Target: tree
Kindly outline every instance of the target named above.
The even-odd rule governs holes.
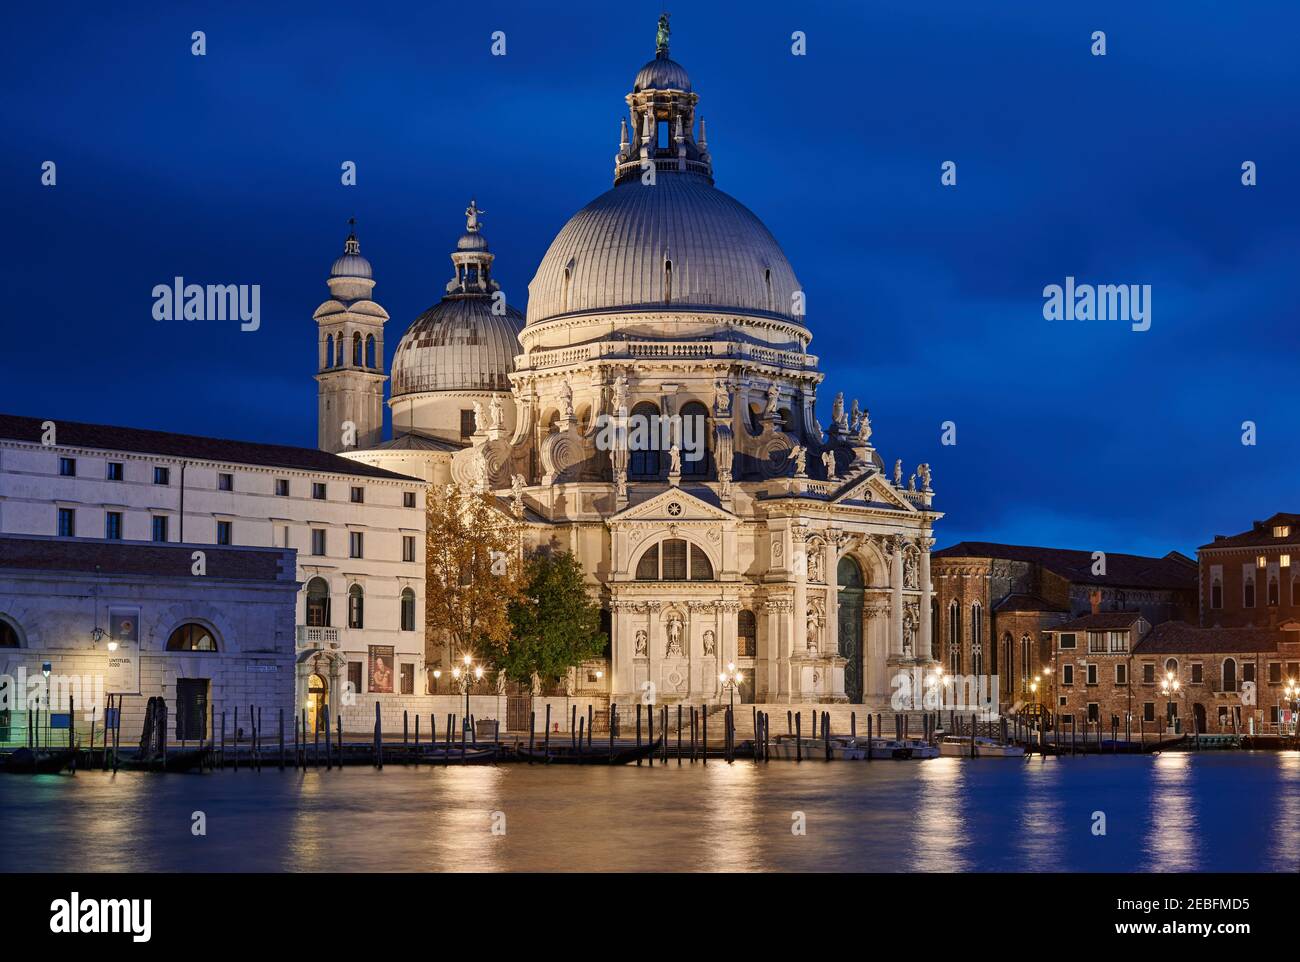
[[[607,640],[600,626],[600,606],[591,600],[585,587],[582,567],[572,553],[542,551],[531,555],[524,564],[520,597],[508,608],[513,637],[507,648],[492,651],[494,662],[513,681],[529,684],[534,673],[545,679],[556,679],[581,661],[603,655]]]
[[[522,569],[519,524],[501,509],[492,495],[474,493],[453,484],[438,492],[430,491],[427,500],[426,661],[433,662],[434,646],[448,642],[456,655],[509,650],[511,633],[510,606],[520,595]]]

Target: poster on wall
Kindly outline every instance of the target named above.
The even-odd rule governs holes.
[[[111,693],[136,694],[140,693],[139,622],[139,610],[134,608],[109,608],[109,645],[116,648],[109,651],[105,676],[105,691]]]
[[[369,651],[368,691],[376,693],[393,693],[395,650],[394,646],[369,646]]]

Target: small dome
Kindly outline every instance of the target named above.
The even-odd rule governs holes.
[[[371,263],[364,257],[359,254],[349,254],[345,253],[336,259],[331,267],[330,278],[350,278],[373,279]]]
[[[645,64],[637,74],[634,84],[634,93],[646,90],[678,90],[691,93],[691,82],[685,68],[665,55],[661,55]]]
[[[457,251],[484,251],[488,250],[488,243],[482,233],[477,232],[466,232],[460,237],[457,243]]]
[[[454,296],[445,298],[420,315],[406,331],[395,353],[392,365],[392,397],[426,392],[459,390],[480,391],[510,391],[508,374],[514,370],[514,357],[520,350],[518,335],[523,326],[523,317],[517,309],[507,307],[505,315],[492,314],[492,297],[480,296]]]

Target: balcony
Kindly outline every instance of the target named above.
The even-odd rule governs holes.
[[[340,629],[336,627],[299,625],[296,627],[297,643],[299,647],[334,648],[339,647],[340,639]]]

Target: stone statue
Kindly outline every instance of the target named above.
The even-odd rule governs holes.
[[[895,487],[901,488],[902,484],[903,471],[901,459],[897,459],[895,463],[893,475],[893,482]]]
[[[682,648],[681,639],[683,624],[681,616],[674,612],[670,614],[665,623],[665,630],[667,638],[667,643],[665,653],[665,657],[683,656],[684,652]]]
[[[914,493],[917,489],[916,485],[917,481],[917,477],[914,472],[909,479],[908,490]]]
[[[670,464],[669,475],[680,475],[681,471],[681,451],[679,446],[675,442],[669,449]]]
[[[813,653],[817,653],[819,649],[818,642],[819,630],[819,626],[817,613],[813,610],[809,610],[807,615],[806,628],[806,647],[808,652]]]
[[[503,421],[503,407],[500,398],[494,396],[489,403],[489,427],[494,430],[500,429]]]
[[[710,629],[703,632],[703,647],[705,656],[713,656],[715,653],[715,635],[714,631]]]
[[[507,681],[505,670],[498,670],[496,677],[496,691],[498,695],[504,695],[506,691]]]
[[[931,470],[928,463],[923,463],[918,466],[918,472],[922,480],[922,486],[924,491],[928,492],[932,490],[931,483]]]
[[[908,588],[916,588],[918,584],[918,571],[917,562],[914,556],[910,553],[905,556],[904,571],[904,586]]]
[[[656,54],[662,53],[666,55],[669,48],[670,32],[669,19],[670,15],[665,12],[659,18],[656,39]]]
[[[850,429],[855,432],[858,430],[861,417],[861,413],[858,400],[856,398],[852,401],[850,419]]]
[[[561,419],[571,419],[573,416],[573,401],[572,390],[567,380],[560,381],[560,389],[558,398],[560,406],[560,411]]]
[[[788,458],[795,464],[795,477],[801,477],[806,475],[806,465],[807,449],[804,445],[795,444],[789,451]]]
[[[473,401],[473,413],[475,434],[483,432],[484,426],[483,408],[481,402],[477,401]]]
[[[856,434],[858,442],[863,445],[868,445],[873,432],[870,420],[869,410],[864,410],[858,422]]]
[[[480,230],[480,225],[479,218],[487,212],[477,207],[476,200],[472,199],[471,203],[465,212],[467,219],[467,232],[475,233]]]
[[[836,475],[836,465],[834,453],[830,451],[824,451],[821,455],[821,460],[828,480],[834,480]]]
[[[525,479],[523,475],[519,474],[513,474],[511,480],[512,504],[512,508],[516,517],[522,517],[524,511],[523,492],[525,485]]]
[[[832,410],[832,422],[837,427],[842,427],[846,422],[846,416],[844,408],[844,397],[843,392],[838,392],[835,397]]]
[[[614,379],[612,400],[613,414],[616,416],[622,415],[627,406],[628,392],[628,380],[626,376],[620,374]]]
[[[810,581],[820,583],[824,581],[823,574],[822,551],[819,545],[808,549],[807,562],[808,577]]]
[[[731,403],[731,396],[726,383],[722,381],[717,381],[714,386],[715,392],[715,412],[718,417],[727,417],[730,415]]]
[[[779,388],[777,384],[773,383],[768,388],[766,394],[766,404],[763,413],[764,417],[776,416],[777,411],[777,406],[779,398]]]
[[[648,635],[645,629],[638,629],[635,634],[635,656],[648,656]]]
[[[539,673],[535,671],[531,673],[530,689],[533,696],[541,695],[541,686],[542,688]]]

